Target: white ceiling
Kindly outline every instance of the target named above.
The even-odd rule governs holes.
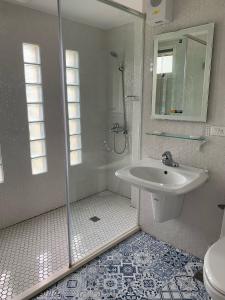
[[[96,0],[63,0],[62,4],[63,17],[71,20],[86,24],[106,30],[114,27],[123,25],[130,22],[136,17],[125,12],[102,3]],[[57,0],[4,0],[18,5],[22,5],[33,9],[51,14],[57,15]]]

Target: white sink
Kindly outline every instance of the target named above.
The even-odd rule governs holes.
[[[116,176],[120,178],[125,181],[154,193],[166,193],[172,195],[181,195],[189,192],[195,189],[204,183],[208,178],[208,171],[206,170],[190,167],[182,165],[176,168],[163,165],[160,160],[149,159],[145,159],[140,161],[136,163],[116,171]]]
[[[190,167],[182,165],[178,167],[172,167],[166,166],[159,160],[149,159],[145,159],[116,171],[116,176],[125,181],[140,188],[151,192],[151,197],[154,217],[156,222],[164,222],[178,217],[181,213],[183,201],[183,195],[199,187],[207,180],[209,175],[207,170]]]
[[[162,169],[153,168],[153,167],[138,166],[136,167],[132,167],[130,170],[131,175],[140,179],[157,183],[164,185],[169,185],[180,184],[178,185],[184,184],[186,180],[184,176],[172,171],[166,171]]]

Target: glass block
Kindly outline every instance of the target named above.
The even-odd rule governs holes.
[[[66,68],[66,83],[69,85],[79,85],[79,73],[78,69],[68,68]]]
[[[67,101],[70,102],[80,102],[80,90],[79,86],[67,86]]]
[[[30,140],[44,139],[45,138],[45,134],[44,123],[42,122],[38,122],[36,123],[30,123],[29,126]]]
[[[77,51],[71,50],[66,50],[66,67],[80,68],[79,67],[79,53]]]
[[[27,105],[28,109],[28,118],[29,122],[39,121],[43,121],[44,116],[43,115],[43,108],[42,104],[29,104]]]
[[[81,150],[77,150],[75,151],[71,151],[70,154],[70,164],[72,165],[76,165],[81,163],[82,161],[82,154]]]
[[[29,65],[25,64],[25,82],[28,83],[32,83],[41,84],[41,71],[40,66],[36,65]]]
[[[30,44],[23,44],[23,52],[24,62],[27,63],[31,63],[40,64],[40,54],[39,47],[38,45]]]
[[[70,135],[79,134],[81,133],[81,128],[80,119],[71,119],[73,120],[69,120],[69,133]]]
[[[4,181],[3,167],[4,166],[0,165],[0,183],[3,183]]]
[[[27,102],[29,103],[42,102],[43,100],[42,89],[41,85],[38,85],[26,84],[26,92]]]
[[[32,169],[32,174],[34,175],[43,173],[47,172],[47,158],[45,157],[42,157],[38,158],[33,158],[31,159]]]
[[[32,141],[30,142],[30,146],[31,156],[32,158],[40,156],[45,156],[46,154],[46,149],[45,140],[39,140],[37,141]]]
[[[80,118],[80,104],[78,103],[68,103],[68,111],[69,119],[78,118]]]
[[[76,150],[81,149],[81,136],[79,135],[73,135],[71,136],[70,137],[70,148],[71,152],[72,150]]]

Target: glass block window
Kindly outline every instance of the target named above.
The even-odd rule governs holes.
[[[1,147],[0,149],[0,183],[3,183],[4,181],[4,176],[3,165],[1,151]]]
[[[46,150],[45,127],[43,99],[41,68],[40,49],[38,45],[24,43],[23,46],[24,71],[25,75],[25,83],[26,95],[28,118],[30,147],[31,166],[33,175],[41,174],[47,172],[47,155]]]
[[[72,50],[65,50],[66,68],[66,83],[67,99],[68,115],[69,137],[70,161],[70,166],[77,165],[82,163],[82,150],[81,131],[80,108],[80,96],[79,73],[79,52]]]

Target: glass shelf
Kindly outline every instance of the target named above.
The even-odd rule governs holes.
[[[157,136],[162,137],[173,138],[187,140],[197,141],[204,142],[206,141],[206,137],[202,136],[198,136],[184,135],[175,134],[171,133],[164,132],[160,132],[154,131],[156,132],[147,132],[146,135]]]

